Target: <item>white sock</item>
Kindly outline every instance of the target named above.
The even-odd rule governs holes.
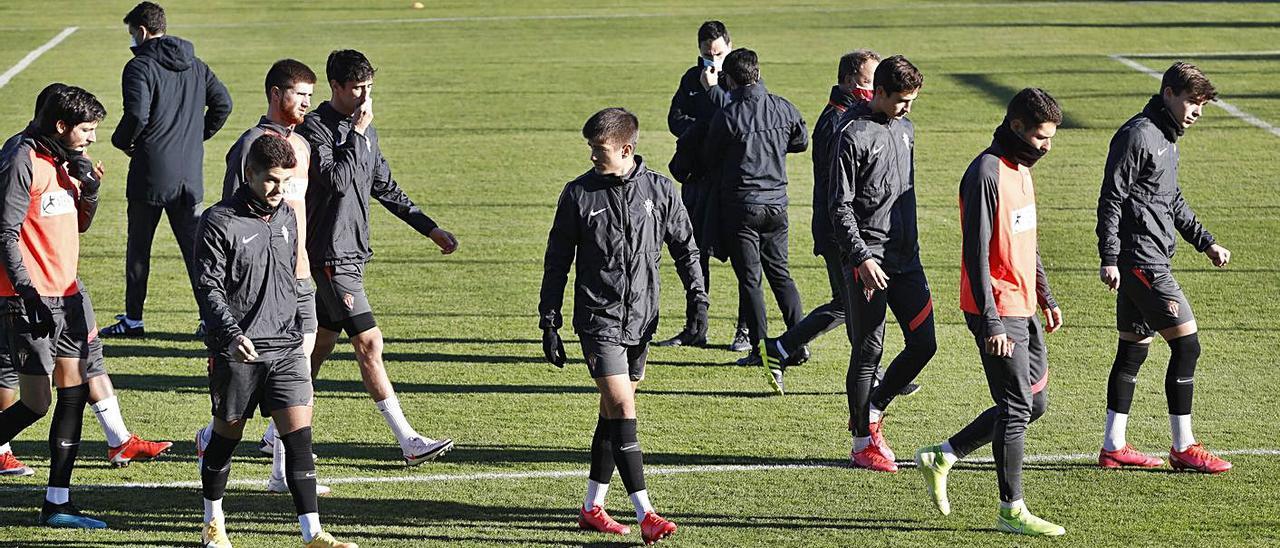
[[[12,453],[12,450],[9,443],[5,443],[5,444],[0,445],[0,455],[7,453]]]
[[[638,522],[643,522],[646,513],[653,511],[653,507],[648,497],[647,489],[634,492],[629,495],[635,509]]]
[[[304,542],[309,542],[322,531],[318,512],[304,514],[298,515],[298,520],[300,525],[302,537]]]
[[[222,504],[223,499],[213,500],[203,499],[204,511],[204,522],[209,523],[215,521],[221,523],[225,522],[225,517],[223,513]]]
[[[1007,502],[1001,501],[1000,506],[1001,509],[1020,509],[1025,510],[1025,503],[1023,499],[1019,499],[1011,502]]]
[[[103,429],[108,445],[113,448],[119,447],[129,441],[131,435],[124,423],[120,410],[117,397],[114,395],[90,405]]]
[[[956,453],[953,447],[948,441],[944,441],[941,445],[944,463],[948,465],[951,465],[958,461],[959,457]]]
[[[127,327],[133,328],[142,327],[144,324],[143,320],[137,320],[130,318],[126,317],[122,319]]]
[[[871,444],[871,436],[862,437],[854,436],[854,444],[853,448],[856,453],[863,450]]]
[[[56,504],[66,504],[69,500],[69,488],[51,487],[47,487],[46,500],[51,503]]]
[[[1116,451],[1123,448],[1127,445],[1126,436],[1128,414],[1108,410],[1107,415],[1105,428],[1103,448],[1108,451]]]
[[[273,452],[271,472],[271,479],[277,479],[284,480],[285,476],[285,459],[286,455],[285,446],[282,440],[276,438],[273,443]]]
[[[402,411],[397,397],[393,395],[384,400],[375,403],[377,407],[384,417],[397,439],[402,448],[407,450],[409,441],[419,435],[407,421]]]
[[[263,435],[262,441],[274,444],[277,439],[277,431],[273,420],[269,420],[267,428]]]
[[[606,496],[609,488],[609,483],[600,483],[589,479],[588,482],[586,496],[584,500],[584,508],[589,510],[596,506],[604,508]]]
[[[1192,433],[1191,420],[1191,414],[1186,415],[1170,415],[1170,421],[1173,444],[1174,448],[1178,451],[1184,451],[1188,448],[1196,443]]]
[[[869,423],[876,423],[880,421],[883,414],[883,410],[879,409],[876,406],[872,405],[869,408],[869,416],[868,414]]]

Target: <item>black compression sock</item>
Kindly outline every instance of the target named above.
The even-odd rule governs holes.
[[[296,513],[300,515],[319,512],[316,492],[317,478],[312,449],[312,427],[305,427],[280,437],[285,447],[285,465],[288,478],[288,486],[294,501]]]
[[[1112,411],[1127,415],[1130,411],[1138,373],[1148,354],[1150,344],[1119,340],[1116,355],[1108,380],[1107,401],[1107,408]]]
[[[1168,410],[1170,415],[1191,415],[1194,387],[1194,374],[1201,349],[1197,334],[1193,333],[1189,335],[1168,341],[1171,351],[1171,355],[1165,381],[1165,385]]]
[[[34,412],[22,402],[19,401],[0,413],[0,444],[8,443],[20,433],[44,416]]]
[[[55,404],[49,438],[51,461],[48,485],[52,487],[65,488],[69,487],[75,460],[77,456],[82,434],[83,414],[89,393],[88,384],[82,384],[74,387],[57,389],[57,400]]]
[[[609,438],[608,420],[601,416],[598,420],[592,441],[591,450],[591,465],[589,475],[589,479],[601,484],[607,484],[611,481],[615,465],[615,460],[613,454],[613,447]]]
[[[614,459],[625,487],[629,494],[646,489],[643,471],[643,457],[637,434],[637,419],[609,419],[610,442],[613,446]]]
[[[210,429],[210,441],[206,447],[201,468],[201,476],[203,497],[208,500],[219,500],[223,498],[230,471],[231,457],[236,446],[240,440],[227,438]]]

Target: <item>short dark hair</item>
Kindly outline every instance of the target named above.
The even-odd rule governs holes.
[[[1170,66],[1163,75],[1161,83],[1161,94],[1165,88],[1172,88],[1172,92],[1176,95],[1189,90],[1193,99],[1197,101],[1211,101],[1217,98],[1217,91],[1201,70],[1194,64],[1179,61]]]
[[[152,33],[164,33],[166,30],[166,18],[164,10],[161,6],[155,3],[147,1],[143,1],[138,4],[123,18],[123,22],[131,26],[139,26],[147,28]]]
[[[702,43],[713,41],[722,37],[727,44],[731,42],[730,34],[726,27],[721,21],[715,20],[705,21],[699,28],[697,34],[699,47]]]
[[[327,80],[344,84],[348,82],[361,82],[372,80],[376,71],[365,55],[355,50],[348,49],[346,50],[334,50],[329,54],[326,64],[326,76]]]
[[[1029,128],[1038,126],[1049,121],[1059,126],[1063,119],[1062,111],[1057,101],[1047,92],[1039,88],[1024,88],[1013,97],[1008,105],[1005,120],[1005,124],[1015,119],[1020,120]]]
[[[51,96],[66,89],[67,85],[59,82],[55,82],[48,85],[39,92],[35,104],[35,108],[32,120],[38,120],[41,110]]]
[[[880,55],[871,49],[858,49],[842,56],[839,61],[837,83],[843,83],[846,78],[857,74],[868,61],[880,61]]]
[[[246,168],[256,173],[262,173],[273,168],[293,169],[298,163],[292,146],[284,139],[276,135],[268,133],[256,138],[250,147],[246,161]]]
[[[57,132],[57,122],[61,121],[70,126],[74,126],[88,122],[99,122],[106,118],[107,111],[100,101],[92,94],[82,88],[66,85],[63,89],[51,92],[46,98],[43,106],[37,116],[39,129],[42,133],[53,134]]]
[[[634,145],[638,139],[639,128],[638,119],[634,114],[624,108],[614,107],[604,109],[595,113],[587,120],[582,129],[583,136],[589,141],[601,141],[609,143],[628,144]]]
[[[881,61],[874,74],[874,87],[879,88],[884,88],[886,94],[912,91],[922,88],[924,77],[913,64],[902,55],[893,55]]]
[[[315,84],[317,75],[305,64],[295,59],[283,59],[274,63],[269,70],[265,79],[265,91],[269,98],[271,89],[276,86],[282,90],[288,89],[299,83]]]
[[[757,53],[747,48],[739,48],[730,52],[725,59],[723,69],[726,74],[731,77],[736,85],[743,86],[753,84],[759,81],[760,77]]]

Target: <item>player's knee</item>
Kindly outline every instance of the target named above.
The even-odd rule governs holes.
[[[910,343],[910,348],[912,352],[916,354],[919,358],[927,360],[933,357],[937,351],[937,344],[936,339],[931,333],[926,336],[915,337]]]
[[[384,343],[381,336],[366,332],[352,339],[353,346],[358,356],[365,359],[361,359],[360,362],[362,367],[374,361],[366,358],[380,358],[383,352]]]
[[[1170,347],[1173,360],[1181,362],[1187,362],[1194,364],[1201,354],[1201,346],[1198,340],[1198,334],[1193,333],[1189,335],[1167,341]]]

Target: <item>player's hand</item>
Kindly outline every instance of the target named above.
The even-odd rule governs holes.
[[[705,91],[719,84],[718,83],[719,75],[714,66],[708,66],[703,69],[700,76],[700,82]]]
[[[246,363],[255,361],[259,356],[251,340],[246,336],[240,335],[230,344],[232,357],[237,361]]]
[[[987,354],[1000,357],[1012,357],[1014,345],[1013,341],[1009,339],[1006,334],[1002,333],[1001,334],[990,336],[985,339],[984,347]]]
[[[88,194],[93,194],[98,192],[105,169],[101,161],[94,164],[92,158],[85,154],[80,154],[68,163],[68,173],[80,182],[82,192]]]
[[[881,268],[874,259],[868,259],[857,267],[857,273],[864,286],[868,290],[883,290],[887,288],[889,277]]]
[[[447,255],[452,253],[457,250],[459,243],[455,236],[451,233],[436,226],[429,234],[429,238],[441,249],[441,253]]]
[[[1099,273],[1100,279],[1104,285],[1108,286],[1108,289],[1114,292],[1118,290],[1120,283],[1120,274],[1117,266],[1101,266]]]
[[[546,328],[543,332],[542,343],[544,356],[547,361],[557,367],[562,368],[566,362],[566,356],[563,343],[556,329],[552,328]]]
[[[1046,322],[1046,332],[1051,333],[1055,332],[1063,326],[1064,322],[1062,313],[1060,307],[1055,307],[1043,310]]]
[[[1215,267],[1221,268],[1226,266],[1230,262],[1231,251],[1217,244],[1212,244],[1205,252],[1205,254],[1210,260]]]
[[[372,100],[371,96],[367,96],[357,108],[353,116],[353,129],[359,134],[364,135],[368,127],[372,124],[373,118],[373,113]]]

